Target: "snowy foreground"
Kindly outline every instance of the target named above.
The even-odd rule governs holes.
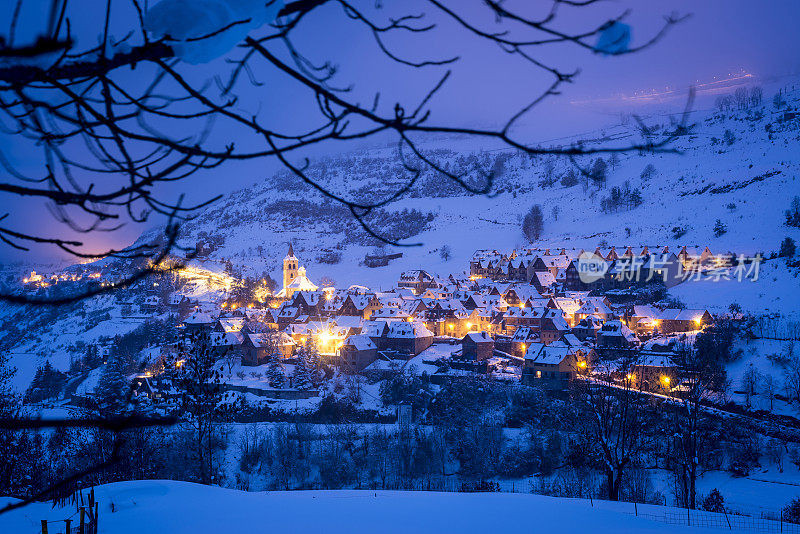
[[[634,516],[631,503],[595,502],[593,507],[585,500],[563,499],[535,495],[499,493],[453,493],[344,490],[340,491],[246,492],[172,481],[135,481],[116,483],[98,487],[97,496],[100,506],[99,532],[121,534],[145,532],[149,534],[244,533],[252,534],[282,532],[301,533],[435,533],[538,532],[581,533],[590,532],[594,534],[629,532],[713,532],[702,528],[670,525]],[[41,519],[57,520],[68,517],[75,509],[52,509],[49,503],[35,504],[0,517],[0,532],[26,534],[39,533]],[[52,524],[51,533],[63,532],[63,528]],[[650,507],[640,506],[640,514]],[[115,512],[110,512],[113,501]]]

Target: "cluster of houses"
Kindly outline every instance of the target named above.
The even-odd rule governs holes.
[[[670,348],[648,349],[646,343],[701,329],[714,320],[707,310],[661,309],[654,306],[616,304],[594,290],[571,290],[565,275],[576,260],[566,250],[538,255],[513,253],[502,259],[479,250],[468,274],[440,278],[422,270],[403,272],[393,290],[378,293],[361,286],[339,289],[313,285],[291,250],[284,260],[284,286],[266,308],[241,308],[222,314],[195,310],[181,322],[186,331],[204,329],[212,333],[213,343],[239,355],[244,365],[263,365],[276,355],[291,360],[302,345],[313,344],[322,359],[345,373],[367,373],[389,361],[409,361],[436,343],[459,345],[450,352],[451,366],[491,373],[491,362],[502,360],[518,368],[518,377],[523,383],[560,388],[599,358],[611,359],[621,354],[641,353],[668,366]],[[490,269],[502,268],[510,273],[502,277]],[[681,250],[679,265],[689,264]]]
[[[593,251],[581,249],[560,249],[556,250],[531,248],[505,253],[494,250],[477,250],[470,262],[470,276],[475,279],[486,278],[496,281],[513,281],[531,284],[541,292],[553,287],[570,291],[622,289],[655,281],[662,282],[669,288],[683,281],[692,274],[722,267],[730,267],[737,259],[733,252],[714,255],[708,247],[700,248],[683,246],[677,252],[670,250],[670,246],[634,248],[630,246],[618,248],[613,246],[606,249],[597,248]],[[582,275],[581,262],[598,266],[601,275],[590,280]]]

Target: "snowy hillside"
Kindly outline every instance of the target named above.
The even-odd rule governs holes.
[[[100,505],[99,532],[120,534],[138,532],[185,534],[200,532],[249,532],[255,534],[272,532],[381,533],[463,533],[552,531],[565,533],[676,532],[719,532],[709,529],[672,525],[635,516],[631,503],[595,502],[593,507],[587,500],[559,499],[535,495],[488,493],[452,493],[369,491],[308,491],[251,493],[187,483],[163,481],[138,481],[116,483],[97,487],[97,498]],[[49,503],[36,503],[0,518],[0,525],[5,532],[32,534],[39,532],[41,519],[60,520],[73,513],[71,509],[53,509]],[[639,513],[677,514],[686,512],[670,508],[639,505]]]
[[[427,170],[407,195],[366,219],[381,236],[420,246],[394,249],[404,255],[383,268],[363,268],[364,255],[375,251],[375,241],[361,230],[345,208],[328,200],[293,176],[281,173],[227,196],[185,227],[187,244],[214,242],[216,247],[202,259],[206,267],[219,270],[225,259],[253,274],[271,273],[276,280],[289,240],[315,283],[325,276],[340,285],[363,284],[379,289],[393,286],[402,270],[420,267],[440,275],[466,270],[471,253],[480,248],[508,250],[528,244],[521,231],[521,219],[533,204],[540,204],[544,214],[544,233],[538,245],[594,249],[599,245],[668,245],[677,252],[682,245],[709,247],[715,253],[752,254],[777,250],[784,236],[800,239],[800,231],[784,226],[784,212],[794,195],[800,193],[800,145],[798,141],[800,119],[784,120],[784,111],[777,112],[767,100],[760,106],[738,111],[697,110],[692,116],[695,128],[672,145],[677,154],[627,154],[608,161],[606,187],[584,186],[579,173],[577,186],[563,186],[563,177],[574,167],[565,159],[534,158],[506,150],[473,150],[466,146],[452,150],[429,145],[427,154],[448,170],[493,169],[499,171],[492,198],[469,194],[444,177]],[[325,158],[312,164],[308,173],[333,191],[355,201],[373,201],[390,196],[409,178],[393,149],[385,148]],[[743,288],[731,283],[724,290],[678,291],[680,297],[704,299],[702,306],[724,308],[736,300],[748,311],[786,311],[799,283],[792,273],[780,272],[769,278],[770,289]],[[626,184],[641,193],[642,204],[631,209],[603,210],[601,204],[615,186],[624,189]],[[612,138],[620,142],[633,141],[632,126],[618,126],[558,141],[569,144],[583,139]],[[658,136],[670,128],[670,115],[645,117]],[[786,98],[790,108],[797,108],[800,93],[789,93]],[[439,253],[443,245],[449,245],[451,258],[444,262]],[[720,236],[714,232],[717,219],[728,230]],[[473,186],[482,186],[479,175],[472,171]],[[586,158],[576,163],[587,169],[593,160]],[[642,174],[649,164],[655,172]],[[460,147],[456,141],[449,140],[446,145]]]

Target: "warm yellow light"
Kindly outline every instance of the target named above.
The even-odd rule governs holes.
[[[633,380],[635,377],[635,375],[630,373],[626,375],[626,379],[629,380]]]
[[[670,377],[666,376],[663,376],[661,379],[663,384],[666,386],[668,386],[669,385],[671,381]]]
[[[694,321],[697,325],[700,325],[702,321],[702,318],[695,318]]]
[[[408,317],[407,320],[409,322],[413,322],[413,317]]]
[[[452,324],[448,324],[448,328],[451,330],[455,329],[454,328],[454,325]]]
[[[579,361],[578,363],[578,367],[582,368],[582,369],[587,367],[587,362],[585,361]]]
[[[467,329],[472,328],[473,324],[471,322],[467,322],[466,325]]]

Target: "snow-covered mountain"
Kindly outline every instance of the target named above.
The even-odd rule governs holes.
[[[784,213],[794,195],[800,194],[800,118],[795,117],[800,92],[783,94],[788,106],[775,110],[770,97],[758,106],[724,112],[709,108],[692,113],[693,129],[669,146],[675,153],[643,154],[633,153],[607,157],[607,183],[601,188],[591,184],[585,188],[580,172],[575,186],[564,185],[563,177],[575,166],[565,159],[536,158],[506,149],[476,149],[452,139],[424,147],[426,154],[450,171],[469,170],[473,186],[480,186],[483,179],[477,169],[498,171],[492,196],[471,195],[450,180],[427,169],[407,195],[366,218],[374,230],[385,237],[420,246],[391,249],[404,255],[383,268],[363,267],[364,255],[374,253],[376,242],[363,231],[345,207],[327,199],[288,173],[270,176],[226,197],[183,227],[187,244],[202,244],[208,253],[199,261],[212,270],[228,259],[249,274],[269,273],[278,280],[281,262],[290,241],[313,281],[326,277],[339,285],[364,284],[377,288],[393,286],[402,270],[420,268],[443,275],[468,269],[468,259],[476,249],[510,249],[528,244],[521,230],[521,220],[534,203],[542,206],[545,233],[536,245],[593,249],[599,245],[668,246],[677,252],[684,245],[706,247],[717,253],[755,254],[775,252],[786,235],[800,240],[800,231],[784,226]],[[389,197],[410,178],[391,147],[320,158],[307,172],[331,191],[361,203]],[[719,302],[702,302],[705,296],[685,286],[675,290],[694,304],[726,307],[744,291],[740,304],[756,312],[770,309],[776,295],[786,295],[787,285],[797,291],[798,280],[783,268],[771,269],[768,287],[714,287],[702,291]],[[636,140],[632,125],[620,125],[559,141],[567,144],[584,139]],[[632,208],[602,209],[615,187],[639,192],[642,204]],[[671,130],[671,115],[644,117],[657,137]],[[591,157],[575,162],[586,169],[592,165]],[[451,251],[447,260],[439,253],[446,244]],[[725,232],[714,232],[719,220]]]

